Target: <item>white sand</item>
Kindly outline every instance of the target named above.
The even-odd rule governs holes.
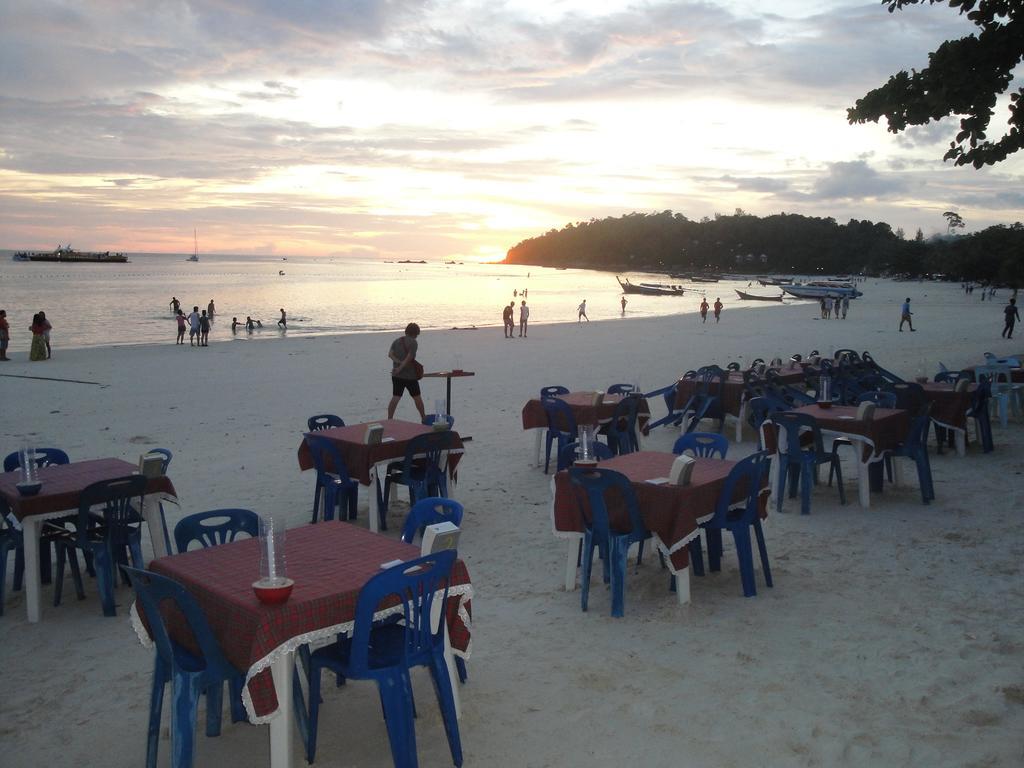
[[[887,487],[868,512],[858,507],[852,471],[846,507],[826,485],[814,491],[811,516],[771,514],[765,529],[776,587],[744,600],[730,541],[722,573],[693,581],[693,603],[681,609],[653,555],[627,581],[625,619],[609,617],[607,592],[595,581],[588,614],[561,586],[565,544],[551,536],[549,479],[529,465],[534,440],[521,430],[521,405],[547,383],[588,389],[638,379],[645,390],[661,386],[700,364],[847,347],[870,350],[882,364],[906,376],[979,361],[982,351],[1024,352],[1024,342],[1000,342],[1002,295],[993,304],[964,296],[955,285],[870,282],[845,321],[822,321],[814,304],[725,313],[719,326],[686,317],[531,327],[529,340],[504,341],[498,328],[469,332],[427,332],[421,338],[421,358],[428,369],[449,367],[455,354],[478,376],[453,382],[455,427],[474,436],[461,469],[460,497],[467,510],[461,550],[474,580],[474,635],[461,727],[466,766],[769,765],[1019,766],[1024,763],[1024,622],[1021,580],[1022,535],[1021,426],[995,427],[996,453],[932,456],[937,500],[924,507],[910,470],[907,487]],[[292,526],[308,522],[314,478],[297,470],[295,451],[308,415],[327,410],[354,422],[383,417],[388,396],[386,349],[391,336],[365,335],[177,348],[173,345],[56,351],[50,363],[4,362],[0,372],[99,381],[108,387],[0,377],[2,447],[13,451],[21,432],[66,449],[73,459],[117,455],[133,461],[146,447],[167,446],[176,454],[170,470],[185,514],[224,505],[288,515]],[[4,765],[143,765],[151,657],[138,643],[127,621],[128,590],[121,589],[119,618],[103,619],[93,584],[79,604],[68,586],[64,606],[53,608],[45,587],[42,624],[27,624],[22,593],[9,593],[0,629],[0,762]],[[339,690],[326,685],[317,765],[388,766],[390,754],[373,684],[353,683]],[[268,765],[268,728],[227,723],[220,739],[198,735],[197,765]],[[417,676],[417,741],[422,766],[451,765],[428,679]],[[917,333],[896,333],[899,301],[912,295]],[[646,446],[667,451],[676,434],[662,428]],[[443,379],[425,383],[427,403],[443,395]],[[396,535],[406,506],[393,505],[390,535]],[[161,764],[169,758],[166,702]],[[407,397],[397,416],[415,417]],[[731,456],[751,451],[750,437]],[[358,525],[366,525],[364,498]]]

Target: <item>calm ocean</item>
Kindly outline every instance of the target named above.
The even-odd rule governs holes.
[[[281,337],[276,324],[282,306],[288,312],[288,336],[393,331],[415,320],[423,329],[501,325],[501,309],[526,288],[531,324],[576,321],[576,306],[585,298],[591,321],[621,317],[619,287],[612,273],[509,265],[453,264],[406,264],[344,259],[258,256],[201,255],[199,262],[187,262],[187,254],[130,254],[127,264],[74,264],[13,262],[12,251],[0,251],[0,308],[6,309],[11,327],[11,351],[27,351],[31,339],[28,330],[33,314],[42,309],[53,326],[52,341],[55,348],[174,342],[176,328],[168,303],[176,295],[186,315],[196,304],[203,310],[213,298],[217,312],[210,336],[211,343]],[[628,296],[627,317],[696,313],[701,295],[688,293],[685,297]],[[692,286],[707,293],[711,304],[720,295],[728,310],[760,302],[737,302],[733,287],[746,288],[746,280]],[[252,334],[230,334],[231,317],[244,321],[247,314],[262,321],[265,328]],[[633,281],[674,282],[663,276],[631,273]]]

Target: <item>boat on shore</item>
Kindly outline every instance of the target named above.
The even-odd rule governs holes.
[[[12,260],[16,261],[76,263],[128,263],[127,257],[123,253],[99,252],[85,252],[74,250],[69,244],[65,246],[59,245],[53,252],[19,252],[15,253]]]
[[[628,278],[624,281],[617,276],[616,278],[623,292],[628,294],[632,294],[656,296],[680,296],[684,294],[685,290],[682,286],[651,283],[631,283]]]
[[[852,283],[836,281],[811,281],[803,284],[796,283],[780,286],[784,292],[797,298],[810,299],[817,299],[829,297],[847,297],[854,299],[863,295]]]
[[[787,278],[779,277],[758,277],[757,282],[764,286],[780,286],[788,285],[793,283],[793,278],[785,277]]]
[[[763,296],[746,293],[735,288],[735,290],[741,300],[767,301],[778,302],[782,302],[783,298],[783,295],[773,296]]]

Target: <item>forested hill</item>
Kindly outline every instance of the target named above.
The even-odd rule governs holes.
[[[574,223],[518,243],[508,251],[506,263],[619,270],[806,273],[925,274],[944,274],[956,279],[989,281],[1016,286],[1024,284],[1024,223],[994,226],[976,233],[924,239],[920,231],[911,240],[885,223],[853,220],[841,225],[832,219],[781,213],[761,218],[739,210],[734,214],[694,221],[677,212],[631,213],[620,217]]]

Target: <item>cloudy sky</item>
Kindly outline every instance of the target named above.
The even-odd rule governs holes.
[[[70,240],[76,247],[132,251],[191,251],[194,228],[204,252],[496,259],[522,238],[590,218],[670,209],[694,219],[741,209],[760,215],[782,212],[886,221],[908,233],[942,231],[946,209],[960,212],[971,231],[1024,218],[1024,157],[981,171],[944,164],[940,158],[957,127],[953,119],[895,136],[879,125],[849,126],[845,108],[898,69],[921,68],[940,41],[969,33],[973,27],[946,5],[914,7],[892,15],[876,0],[710,0],[703,2],[556,0],[451,0],[246,0],[106,1],[0,0],[0,248],[49,248]],[[998,111],[992,133],[1002,135],[1007,112]]]

